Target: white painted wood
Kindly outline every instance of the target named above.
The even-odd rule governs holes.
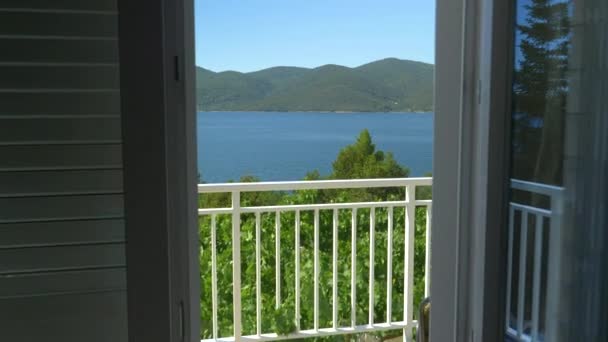
[[[354,327],[356,326],[356,313],[357,277],[357,210],[355,207],[351,212],[351,277],[351,326]]]
[[[524,322],[525,296],[526,286],[525,288],[526,278],[526,257],[527,251],[528,219],[528,212],[524,211],[521,211],[521,222],[519,252],[518,298],[517,311],[517,328],[518,338],[521,339],[524,333]]]
[[[428,177],[423,177],[419,178],[396,178],[374,179],[325,180],[319,181],[296,181],[274,182],[233,183],[201,184],[198,187],[199,193],[211,193],[230,192],[236,190],[244,192],[265,191],[302,190],[325,189],[344,189],[367,188],[383,188],[400,187],[408,185],[432,185],[432,178]]]
[[[242,328],[241,321],[241,244],[240,231],[241,229],[240,192],[234,190],[231,197],[232,203],[232,251],[233,273],[233,322],[234,326],[233,328],[235,341],[240,341]]]
[[[399,322],[387,323],[377,323],[371,326],[367,324],[354,327],[326,328],[305,330],[299,332],[286,335],[279,335],[275,333],[264,334],[260,336],[254,335],[241,336],[242,341],[273,341],[297,339],[321,337],[358,334],[363,333],[370,333],[394,330],[400,330],[404,329],[408,331],[418,326],[418,322],[413,320],[409,326],[403,322]],[[235,341],[234,337],[224,337],[226,338],[210,339],[201,340],[201,342],[230,342]]]
[[[425,289],[424,296],[425,298],[430,296],[431,276],[430,278],[431,266],[431,243],[430,236],[431,238],[432,218],[432,205],[428,205],[426,208],[426,219],[425,242]]]
[[[271,340],[322,336],[346,333],[403,329],[406,337],[411,339],[412,329],[417,324],[413,319],[413,265],[415,218],[415,206],[427,207],[427,231],[430,236],[432,200],[414,200],[415,184],[431,185],[432,178],[416,179],[411,180],[407,179],[399,179],[393,187],[400,187],[406,183],[406,199],[399,201],[389,201],[350,203],[328,203],[297,205],[277,205],[242,207],[234,205],[229,208],[199,208],[199,215],[231,215],[235,217],[236,213],[254,213],[256,218],[256,285],[260,289],[261,245],[258,232],[261,226],[260,216],[264,214],[275,215],[275,235],[279,240],[275,240],[275,256],[280,253],[280,214],[287,212],[295,212],[295,310],[296,332],[286,337],[261,331],[261,293],[256,293],[257,328],[256,335],[249,336],[237,336],[243,340],[250,340],[255,336],[255,340]],[[394,207],[404,207],[406,212],[405,259],[405,300],[406,319],[402,322],[393,322],[392,309],[392,276],[387,283],[388,295],[387,322],[374,322],[374,269],[370,268],[369,283],[370,290],[368,320],[365,326],[357,325],[357,217],[358,209],[370,209],[370,265],[374,266],[375,242],[376,208],[388,208],[388,259],[387,272],[392,275],[392,262],[394,231]],[[300,264],[300,213],[303,209],[314,213],[313,272],[313,330],[301,330],[300,323],[301,296],[300,281],[301,275]],[[339,292],[338,275],[339,213],[341,209],[350,211],[351,217],[351,276],[350,283],[351,289],[350,328],[340,327],[338,323],[338,310]],[[332,313],[331,328],[320,326],[320,293],[320,250],[320,210],[332,210]],[[231,191],[234,204],[241,192],[260,191],[276,191],[288,189],[323,189],[346,188],[348,180],[332,181],[274,182],[199,185],[199,193],[210,193]],[[357,183],[353,187],[388,187],[385,179],[372,179]],[[236,225],[237,219],[233,219],[233,234],[239,229]],[[234,337],[216,338],[219,341],[231,341]],[[429,274],[424,277],[430,285]],[[276,277],[277,286],[278,290],[280,278]],[[274,267],[280,267],[280,259]],[[240,312],[235,306],[234,310]]]
[[[276,278],[275,285],[275,308],[279,308],[281,304],[281,230],[280,211],[276,211],[275,214],[275,274]]]
[[[255,220],[256,220],[255,227],[256,231],[255,240],[256,248],[255,246],[256,254],[256,331],[259,336],[262,332],[262,306],[261,283],[261,213],[256,213]]]
[[[300,331],[300,322],[301,318],[300,309],[301,302],[300,297],[300,250],[301,246],[300,239],[300,225],[301,227],[300,211],[296,210],[295,215],[295,308],[296,332]]]
[[[319,273],[320,269],[319,260],[319,210],[314,210],[314,245],[313,250],[314,260],[313,281],[314,285],[313,296],[314,304],[313,302],[314,330],[319,330]]]
[[[535,217],[534,254],[533,282],[532,303],[532,326],[531,337],[534,342],[538,341],[539,331],[539,325],[541,286],[541,280],[542,264],[541,264],[543,253],[542,247],[543,245],[543,235],[544,217],[538,213]]]
[[[546,340],[554,332],[546,327],[553,326],[550,318],[552,308],[549,300],[545,301],[547,306],[541,309],[541,296],[549,296],[557,286],[548,280],[545,289],[542,283],[542,260],[545,253],[551,254],[551,238],[559,234],[561,214],[561,202],[564,189],[560,187],[512,179],[511,184],[512,189],[548,196],[551,202],[550,209],[540,208],[513,202],[509,203],[509,223],[506,306],[505,319],[505,331],[508,336],[525,341],[537,341],[544,335]],[[532,282],[531,305],[531,314],[529,322],[525,316],[526,295],[524,291],[526,282],[528,251],[527,242],[528,221],[531,216],[535,219],[533,248],[531,250],[533,263],[531,272]],[[513,284],[512,280],[515,262],[513,247],[516,241],[514,236],[515,218],[516,211],[520,213],[520,224],[521,228],[519,242],[519,284]],[[511,312],[512,290],[517,285],[518,292],[516,312],[514,318]],[[543,242],[545,227],[549,232],[549,250],[545,252]],[[540,322],[541,310],[545,310],[545,318],[548,322],[545,326],[545,331],[541,331]],[[549,256],[548,274],[551,278],[551,267],[557,267],[556,261]],[[530,331],[524,331],[524,326],[530,323]],[[549,223],[545,225],[547,218]]]
[[[415,199],[415,193],[416,189],[414,185],[410,186],[407,186],[405,191],[407,204],[406,208],[405,237],[405,268],[404,273],[405,277],[404,282],[404,288],[405,292],[404,297],[404,316],[403,320],[409,325],[414,317],[413,299],[414,283],[414,257],[415,235],[415,206],[413,202]],[[411,340],[411,330],[405,330],[404,333],[406,339]]]
[[[393,215],[393,207],[388,207],[387,210],[388,215],[387,222],[387,287],[387,303],[386,322],[391,324],[392,318],[392,298],[393,266],[393,232],[394,234],[393,223],[394,220]]]
[[[217,274],[217,238],[216,215],[211,215],[211,239],[212,247],[211,245],[212,265],[212,272],[211,276],[212,290],[212,334],[214,338],[218,338],[218,298],[217,281],[218,283]]]
[[[338,265],[339,237],[338,233],[339,217],[339,212],[337,208],[333,208],[333,221],[332,219],[333,226],[332,243],[333,247],[332,252],[332,328],[338,328]]]
[[[510,329],[511,306],[512,286],[513,260],[513,253],[514,231],[514,225],[515,209],[511,206],[509,209],[508,238],[508,244],[507,267],[507,273],[506,294],[505,325],[505,329]]]
[[[369,239],[370,243],[369,250],[369,300],[369,312],[368,325],[374,325],[374,319],[375,307],[374,298],[375,294],[374,290],[375,280],[375,273],[374,275],[375,267],[375,224],[376,226],[375,208],[370,208],[370,233]]]

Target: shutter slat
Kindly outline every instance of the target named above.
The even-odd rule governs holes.
[[[85,66],[81,67],[59,66],[0,66],[0,89],[105,89],[117,88],[119,85],[119,76],[118,67],[112,66]]]
[[[124,219],[115,219],[111,220],[103,219],[98,220],[65,221],[51,222],[38,222],[6,224],[0,224],[0,249],[20,247],[45,246],[53,246],[69,244],[86,244],[116,242],[121,242],[125,240]]]
[[[26,341],[99,342],[127,342],[127,304],[125,291],[113,292],[48,296],[40,296],[25,298],[6,299],[0,301],[0,322],[2,322],[2,341]]]
[[[88,142],[103,143],[115,143],[120,141],[121,137],[121,123],[119,118],[94,118],[72,119],[4,119],[0,118],[0,145],[13,144],[40,144],[57,142],[60,143],[68,143],[72,141],[84,144]]]
[[[0,250],[0,275],[54,271],[84,269],[111,267],[123,267],[125,264],[125,246],[123,242],[118,244],[98,245],[66,246]]]
[[[22,198],[0,198],[0,223],[11,223],[66,220],[74,219],[95,218],[114,218],[123,216],[123,195],[91,195],[88,196],[46,197]]]
[[[43,194],[55,195],[81,193],[114,193],[122,191],[123,187],[123,174],[122,170],[86,170],[82,171],[53,171],[31,172],[8,172],[0,173],[0,197],[21,196],[39,196]]]
[[[118,63],[118,42],[114,40],[80,40],[26,39],[0,39],[0,46],[3,47],[0,56],[0,62],[41,63]]]
[[[126,290],[126,271],[124,267],[118,268],[92,270],[52,272],[36,274],[24,274],[3,278],[0,290],[0,300],[10,298],[15,298],[35,296],[43,296],[63,294],[71,294],[110,291],[122,291]]]
[[[4,0],[0,5],[0,132],[0,305],[1,339],[9,341],[32,341],[47,340],[101,342],[127,340],[124,202],[123,189],[117,0]]]
[[[116,0],[97,0],[93,1],[73,0],[51,0],[53,1],[45,0],[3,0],[0,8],[9,9],[19,9],[23,8],[30,9],[76,10],[95,11],[117,11],[117,4]]]
[[[102,93],[92,93],[72,94],[68,93],[60,94],[4,94],[0,93],[0,117],[5,116],[15,117],[18,116],[36,116],[40,115],[55,116],[82,116],[111,115],[118,116],[120,113],[120,96],[116,93]]]
[[[23,171],[46,170],[63,170],[112,169],[120,168],[122,164],[122,146],[118,144],[116,145],[104,145],[94,146],[90,145],[28,146],[0,146],[0,172],[5,171]]]
[[[44,13],[10,12],[0,12],[0,35],[20,37],[27,36],[42,36],[102,38],[114,38],[117,36],[118,20],[117,15],[94,14],[68,13]]]

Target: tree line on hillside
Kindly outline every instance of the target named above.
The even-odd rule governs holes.
[[[275,213],[261,215],[261,253],[262,331],[286,334],[295,331],[295,269],[294,228],[295,212],[285,212],[280,215],[281,227],[281,301],[277,307],[275,300]],[[386,316],[387,280],[393,283],[392,315],[397,320],[402,320],[404,303],[404,235],[405,209],[394,208],[393,246],[393,275],[387,275],[388,214],[386,209],[376,209],[375,254],[375,321],[383,322]],[[334,162],[332,174],[322,178],[318,171],[308,172],[305,180],[403,177],[409,176],[409,170],[397,163],[391,154],[376,149],[369,132],[365,129],[354,143],[342,149]],[[384,189],[308,190],[289,192],[264,192],[243,194],[241,201],[242,206],[263,205],[400,200],[404,199],[404,190],[396,188]],[[232,261],[231,221],[228,214],[217,218],[218,316],[219,336],[232,336]],[[243,214],[241,236],[242,304],[243,334],[256,334],[256,313],[255,216]],[[301,267],[301,329],[311,329],[313,324],[313,212],[302,210],[300,239]],[[339,210],[338,304],[340,325],[349,327],[351,316],[350,286],[351,282],[351,210]],[[332,314],[332,210],[320,212],[320,256],[319,321],[321,326],[331,326]],[[359,209],[357,213],[357,295],[356,324],[368,323],[369,225],[370,209]],[[212,337],[211,268],[211,245],[210,218],[202,217],[199,223],[201,288],[201,338]],[[424,208],[417,208],[416,213],[415,238],[414,295],[416,308],[423,297],[426,217]],[[230,207],[230,198],[226,193],[201,196],[200,207]],[[430,188],[419,188],[417,199],[430,199]],[[401,335],[399,331],[378,334],[384,336]],[[258,181],[255,177],[248,176],[240,181]],[[346,337],[328,337],[327,340],[341,340]]]
[[[197,89],[198,109],[202,111],[342,111],[365,112],[407,112],[420,111],[425,112],[433,110],[433,90],[434,66],[430,64],[390,58],[352,68],[336,65],[327,65],[312,69],[293,67],[276,67],[248,73],[230,71],[216,72],[197,67]]]

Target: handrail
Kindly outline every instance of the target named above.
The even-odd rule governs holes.
[[[533,182],[516,179],[511,179],[511,188],[517,190],[525,191],[539,194],[553,197],[554,196],[559,195],[563,192],[564,188],[558,186]]]
[[[329,180],[209,184],[198,184],[198,194],[217,193],[231,193],[231,206],[226,208],[198,208],[199,215],[210,217],[212,268],[211,272],[212,296],[212,338],[205,341],[218,341],[279,340],[393,330],[403,330],[406,337],[411,340],[412,330],[418,323],[414,318],[413,298],[414,288],[414,248],[416,207],[423,207],[426,211],[426,243],[429,244],[432,214],[432,200],[418,200],[414,197],[418,186],[432,186],[432,177],[413,178]],[[368,324],[358,325],[354,315],[356,295],[355,286],[357,272],[351,272],[351,326],[340,326],[337,317],[337,280],[338,250],[337,246],[338,210],[351,210],[351,262],[354,270],[357,258],[356,245],[357,209],[369,209],[369,226],[371,237],[375,234],[375,211],[379,208],[387,208],[387,273],[392,275],[392,248],[394,243],[402,244],[405,248],[404,273],[404,315],[398,319],[392,318],[392,282],[387,282],[387,314],[384,322],[374,322],[374,316],[371,310]],[[276,279],[275,283],[276,304],[281,303],[281,257],[280,233],[282,228],[280,217],[284,211],[296,213],[293,228],[295,232],[295,310],[296,330],[288,335],[279,335],[275,332],[262,331],[260,281],[261,253],[261,215],[274,214],[275,218]],[[404,198],[371,202],[296,204],[274,204],[262,206],[241,206],[241,193],[265,191],[282,191],[344,189],[354,189],[358,188],[401,188],[405,190]],[[231,215],[232,234],[233,296],[233,336],[218,336],[217,273],[216,241],[217,215]],[[241,271],[241,214],[255,214],[256,313],[256,335],[246,335],[242,334]],[[314,215],[314,265],[313,278],[314,300],[314,328],[310,330],[300,330],[300,259],[299,254],[300,212],[311,211]],[[332,269],[334,273],[332,284],[333,298],[332,307],[333,321],[330,327],[320,326],[319,317],[319,255],[319,231],[328,227],[320,226],[319,211],[333,211],[333,240]],[[405,208],[404,241],[393,241],[394,208]],[[429,295],[430,246],[427,244],[425,270],[425,296]],[[374,239],[370,237],[370,264],[374,264],[374,251],[376,247]],[[374,308],[374,298],[370,295],[369,310]],[[370,293],[374,294],[374,281],[368,284]],[[369,278],[374,279],[374,267],[371,267]]]
[[[265,191],[313,190],[326,189],[344,189],[367,188],[381,188],[402,187],[410,185],[417,186],[432,186],[432,177],[417,177],[415,178],[395,178],[373,179],[357,179],[335,180],[292,181],[267,182],[229,183],[203,184],[198,184],[198,193],[220,193],[236,191],[244,192]]]

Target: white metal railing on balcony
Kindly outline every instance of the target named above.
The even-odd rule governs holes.
[[[416,200],[416,186],[432,186],[432,178],[401,178],[397,179],[374,179],[274,182],[207,184],[198,185],[199,194],[220,193],[231,193],[232,206],[227,208],[199,208],[199,216],[211,217],[211,246],[204,246],[211,249],[212,260],[211,279],[212,313],[212,338],[205,341],[277,340],[384,331],[389,330],[402,330],[407,341],[411,341],[413,328],[417,326],[413,308],[415,216],[417,206],[426,208],[426,229],[425,296],[429,296],[430,282],[430,237],[432,200]],[[374,267],[369,267],[369,319],[367,324],[357,325],[356,316],[356,298],[357,222],[357,209],[369,209],[369,232],[370,236],[369,265],[376,265],[374,258],[376,244],[374,240],[376,225],[375,211],[380,208],[387,210],[387,257],[386,264],[388,278],[393,276],[393,244],[399,243],[404,245],[403,317],[392,317],[392,281],[386,281],[386,316],[382,323],[374,321]],[[295,230],[294,262],[295,272],[294,290],[295,294],[295,331],[284,336],[274,331],[262,331],[261,268],[260,218],[263,214],[276,213],[275,229],[276,249],[275,253],[276,269],[276,303],[281,302],[281,248],[280,243],[281,225],[280,214],[293,211],[295,220],[291,228]],[[249,192],[346,189],[359,188],[405,188],[405,196],[402,200],[373,202],[329,203],[258,206],[241,206],[241,194]],[[216,229],[218,215],[230,215],[232,223],[232,246],[233,336],[218,336],[218,293]],[[256,334],[242,336],[241,266],[241,214],[255,214],[256,312]],[[312,329],[300,329],[301,292],[300,274],[300,215],[303,211],[313,213],[314,221],[313,273],[314,303],[313,311],[314,325]],[[351,320],[349,326],[340,326],[338,318],[338,260],[338,215],[340,210],[351,211],[351,267]],[[332,257],[332,318],[330,326],[321,326],[319,318],[319,233],[320,229],[319,216],[323,210],[333,214]],[[404,208],[404,241],[393,241],[394,208]]]
[[[511,189],[541,198],[542,195],[546,200],[535,201],[543,204],[528,203],[524,204],[511,201],[509,211],[508,243],[507,293],[506,308],[506,334],[517,341],[536,341],[551,340],[546,337],[550,335],[549,328],[556,323],[554,309],[551,305],[558,302],[556,287],[559,281],[559,266],[561,262],[561,255],[559,246],[562,222],[563,188],[555,186],[519,180],[511,180]],[[530,223],[533,223],[533,246],[528,243]],[[517,259],[514,254],[514,243],[518,237],[519,254]],[[513,309],[512,300],[513,289],[517,289],[517,299]],[[544,329],[541,329],[541,313],[543,314],[545,323]],[[515,270],[517,275],[517,284],[512,284]],[[545,307],[541,306],[542,296],[546,296]],[[530,258],[532,262],[532,269],[527,268]],[[520,236],[515,237],[516,226]],[[547,278],[544,282],[543,275]]]

